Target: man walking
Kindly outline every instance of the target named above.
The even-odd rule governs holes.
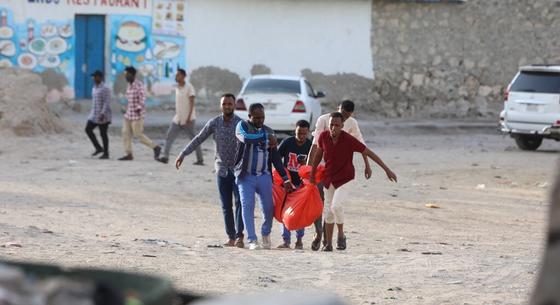
[[[343,130],[350,134],[364,144],[365,142],[357,121],[356,119],[352,117],[355,109],[354,103],[350,100],[343,100],[336,110],[341,113],[344,121]],[[313,142],[307,162],[309,166],[313,160],[318,144],[319,135],[324,131],[329,130],[329,126],[330,112],[319,117],[316,123],[315,130],[313,134]],[[310,248],[315,251],[319,250],[322,237],[325,233],[323,229],[324,222],[320,216],[314,223],[316,232]],[[363,156],[365,164],[365,176],[368,180],[371,175],[372,170],[367,156]],[[324,201],[324,195],[323,186],[319,183],[318,187]],[[323,246],[325,242],[323,239]]]
[[[389,169],[379,157],[358,140],[346,132],[342,130],[344,118],[342,114],[338,112],[334,112],[330,114],[329,125],[329,130],[321,133],[319,137],[317,150],[312,165],[310,182],[314,184],[316,168],[324,157],[325,163],[325,171],[323,181],[325,189],[325,199],[323,216],[325,220],[326,243],[323,247],[323,251],[333,252],[332,241],[335,222],[338,229],[337,250],[346,250],[346,239],[343,228],[344,220],[343,205],[352,189],[352,181],[355,176],[355,172],[352,160],[354,152],[362,153],[363,157],[369,157],[381,167],[384,169],[389,180],[396,182],[398,177]]]
[[[176,75],[177,88],[175,90],[175,109],[176,113],[169,127],[164,148],[163,156],[158,159],[161,163],[168,163],[170,151],[173,143],[181,132],[186,132],[192,141],[195,136],[195,121],[196,117],[195,108],[195,90],[191,83],[186,81],[187,74],[185,70],[178,68]],[[198,165],[203,165],[203,157],[201,148],[196,145],[196,153],[197,161],[193,164]]]
[[[208,121],[204,127],[185,147],[176,160],[175,164],[177,169],[179,169],[185,157],[193,152],[194,150],[199,149],[201,144],[212,134],[215,144],[215,168],[217,175],[217,183],[221,201],[226,233],[228,237],[228,241],[223,245],[227,247],[235,246],[240,248],[244,248],[244,237],[243,232],[244,228],[240,198],[238,188],[235,182],[234,170],[237,145],[236,130],[236,126],[241,120],[238,116],[234,114],[235,102],[235,95],[229,93],[223,94],[220,101],[222,114]],[[232,199],[235,199],[235,218],[232,206]]]
[[[284,168],[287,168],[291,178],[292,184],[297,188],[301,186],[302,182],[301,178],[299,177],[298,170],[301,165],[305,165],[307,159],[307,155],[310,150],[312,143],[308,138],[310,123],[304,120],[301,120],[296,123],[295,136],[289,137],[283,140],[279,146],[278,151],[283,161]],[[282,224],[282,232],[283,243],[276,248],[285,249],[289,249],[291,242],[291,232]],[[303,249],[303,244],[302,239],[304,235],[305,229],[303,228],[296,231],[296,238],[295,249]]]
[[[97,69],[92,75],[94,83],[92,90],[92,107],[85,130],[86,133],[93,145],[95,149],[93,156],[103,153],[99,159],[109,159],[109,142],[107,133],[108,127],[111,122],[112,114],[110,106],[111,98],[111,94],[109,88],[104,83],[103,78],[104,80],[103,73]],[[102,139],[103,146],[100,145],[93,131],[97,127],[99,127],[101,139]]]
[[[136,79],[137,70],[132,66],[125,68],[125,69],[125,74],[128,85],[126,92],[127,104],[123,122],[123,130],[122,128],[124,146],[126,155],[117,160],[124,161],[128,161],[133,160],[132,149],[132,138],[133,136],[140,140],[145,145],[149,147],[153,150],[155,160],[158,159],[162,148],[143,134],[144,124],[144,118],[146,113],[145,106],[145,92],[143,84]]]
[[[262,240],[262,248],[267,249],[271,248],[270,236],[274,211],[272,193],[272,179],[269,164],[269,157],[275,168],[280,174],[284,181],[284,186],[288,191],[292,190],[291,184],[283,167],[276,146],[277,142],[273,132],[270,128],[264,125],[265,115],[263,104],[256,103],[249,106],[249,121],[239,121],[236,128],[236,136],[239,141],[237,151],[235,173],[241,199],[243,218],[249,240],[249,249],[256,250],[261,248],[256,235],[254,222],[255,192],[259,195],[264,220],[261,228]]]

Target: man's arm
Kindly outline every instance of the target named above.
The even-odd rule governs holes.
[[[209,120],[202,129],[185,147],[181,152],[177,158],[176,163],[176,168],[179,169],[185,156],[189,155],[191,153],[205,141],[209,136],[215,132],[215,120]]]
[[[191,122],[192,114],[194,111],[195,96],[190,96],[188,97],[189,103],[189,111],[186,124],[187,123]]]
[[[368,157],[370,158],[376,163],[384,170],[386,174],[390,181],[397,182],[397,177],[381,159],[381,158],[376,155],[373,151],[366,147],[364,151],[362,153],[363,156],[367,158]]]
[[[319,165],[323,157],[323,151],[320,147],[316,146],[316,150],[312,160],[311,163],[312,169],[311,167],[310,179],[310,183],[315,184],[315,178],[317,166]]]
[[[239,141],[243,143],[257,143],[261,141],[265,141],[266,139],[266,134],[265,132],[261,130],[256,133],[249,133],[247,130],[248,126],[245,125],[249,124],[243,121],[241,121],[237,124],[236,129],[236,136]]]
[[[102,100],[103,100],[102,104],[102,108],[100,112],[100,118],[98,119],[102,120],[105,118],[107,113],[110,108],[111,95],[110,90],[106,87],[105,87],[102,92]]]
[[[281,157],[276,147],[271,147],[269,150],[269,156],[271,159],[273,165],[276,170],[280,175],[282,177],[284,186],[286,190],[286,191],[290,192],[294,190],[294,188],[286,172],[282,162]]]

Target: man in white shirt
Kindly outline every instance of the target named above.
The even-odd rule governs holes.
[[[343,100],[336,110],[341,113],[344,119],[344,123],[342,129],[357,139],[362,143],[366,144],[356,119],[352,117],[355,107],[354,103],[350,100]],[[319,135],[324,131],[329,130],[329,125],[330,113],[328,113],[318,117],[313,135],[313,142],[308,156],[307,163],[309,165],[313,164],[318,145]],[[316,233],[311,245],[312,250],[316,251],[319,249],[323,233],[323,223],[321,215],[314,223],[316,231]],[[367,156],[363,156],[364,162],[366,166],[364,174],[367,179],[371,178],[372,171]],[[319,191],[323,200],[323,189],[322,185],[318,184]]]
[[[195,121],[196,117],[194,101],[195,101],[195,90],[191,83],[186,81],[187,72],[183,69],[178,69],[176,75],[177,87],[175,90],[176,113],[169,127],[167,134],[164,151],[162,157],[157,160],[163,163],[168,163],[170,150],[173,143],[177,137],[182,132],[186,132],[191,140],[196,136],[195,127]],[[196,152],[197,161],[193,164],[198,165],[204,165],[201,147],[197,147]]]

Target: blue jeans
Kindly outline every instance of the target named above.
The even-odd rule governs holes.
[[[249,242],[257,240],[257,236],[255,230],[254,218],[255,200],[255,193],[259,194],[260,201],[263,214],[264,221],[261,228],[261,234],[264,236],[268,236],[271,232],[274,212],[272,192],[272,179],[269,173],[257,176],[247,174],[237,178],[237,183],[241,200],[243,219],[248,236]]]
[[[244,225],[242,217],[242,211],[240,197],[238,188],[235,182],[235,177],[233,171],[229,171],[226,177],[217,176],[217,183],[221,201],[226,233],[230,239],[242,238],[243,236]],[[235,217],[234,217],[232,200],[235,199]]]
[[[285,243],[290,244],[291,242],[291,231],[288,230],[285,225],[282,224],[282,231],[283,229],[282,237]],[[296,236],[298,239],[303,238],[305,230],[305,228],[297,230],[296,231]]]

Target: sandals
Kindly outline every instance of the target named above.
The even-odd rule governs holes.
[[[337,241],[337,245],[336,249],[339,250],[345,250],[347,246],[346,243],[346,236],[341,237],[343,238],[338,238]]]
[[[311,248],[313,251],[317,251],[319,250],[322,238],[322,233],[315,233],[314,239],[313,240],[311,244]]]
[[[325,252],[332,252],[333,250],[333,249],[332,245],[325,245],[324,247],[323,245],[322,251]]]

